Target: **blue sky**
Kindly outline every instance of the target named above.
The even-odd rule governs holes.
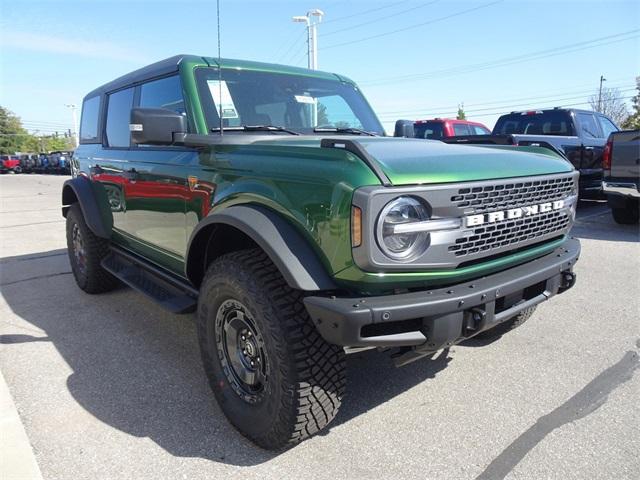
[[[634,78],[640,74],[640,2],[607,0],[558,1],[488,0],[392,0],[388,1],[284,0],[221,0],[223,57],[307,66],[304,27],[290,18],[318,7],[326,13],[319,30],[319,69],[342,73],[358,82],[386,127],[398,118],[454,117],[459,103],[464,102],[468,118],[492,126],[500,113],[512,110],[574,104],[585,109],[588,97],[597,90],[600,74],[607,78],[606,86],[619,88],[623,97],[633,96]],[[65,104],[80,103],[84,94],[105,82],[144,65],[178,53],[216,55],[216,1],[164,0],[61,1],[0,0],[0,104],[16,112],[28,128],[43,133],[72,127],[71,114]]]

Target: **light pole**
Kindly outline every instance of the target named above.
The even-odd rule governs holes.
[[[314,9],[307,12],[306,16],[295,16],[291,18],[295,22],[302,22],[306,24],[307,31],[308,57],[308,68],[315,71],[318,67],[317,58],[317,25],[321,22],[324,12],[319,9]]]
[[[602,85],[605,80],[606,82],[606,78],[603,78],[605,77],[601,75],[600,80],[599,92],[598,101],[598,112],[601,112],[601,105],[602,89]]]
[[[73,136],[74,140],[74,147],[78,148],[79,142],[79,135],[78,130],[77,115],[76,110],[77,112],[77,106],[74,104],[65,104],[65,106],[71,109],[73,122],[74,132]]]

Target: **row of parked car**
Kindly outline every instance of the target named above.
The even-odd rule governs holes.
[[[70,160],[73,152],[63,151],[55,151],[48,153],[27,153],[11,155],[0,155],[0,173],[4,174],[9,173],[36,173],[70,175]]]

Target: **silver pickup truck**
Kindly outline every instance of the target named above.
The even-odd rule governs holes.
[[[612,133],[608,138],[603,155],[603,167],[604,171],[603,184],[603,191],[607,197],[615,222],[622,224],[634,224],[639,222],[640,189],[640,130],[630,130]]]

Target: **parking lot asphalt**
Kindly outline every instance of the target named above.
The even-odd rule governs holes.
[[[283,452],[267,452],[252,445],[228,424],[210,392],[200,364],[193,317],[168,314],[136,292],[124,288],[99,296],[86,295],[75,286],[66,255],[64,223],[60,213],[60,190],[65,177],[30,175],[0,176],[0,287],[0,366],[45,479],[153,479],[292,478],[541,479],[615,479],[640,477],[640,377],[638,373],[640,342],[640,236],[637,226],[617,226],[604,202],[581,202],[573,234],[582,240],[583,253],[576,268],[578,283],[572,290],[541,305],[535,316],[520,328],[491,343],[475,340],[397,370],[386,354],[371,350],[348,357],[348,393],[338,417],[324,433]]]

